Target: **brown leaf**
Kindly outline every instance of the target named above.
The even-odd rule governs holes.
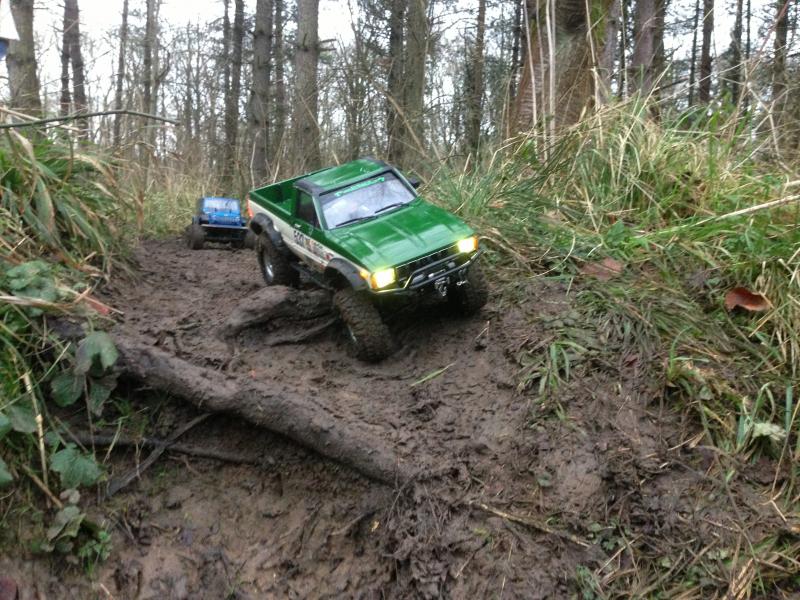
[[[743,287],[735,287],[727,292],[724,301],[725,308],[729,311],[739,307],[752,312],[762,312],[768,310],[771,305],[766,297],[761,294],[755,293]]]
[[[603,260],[591,263],[586,263],[580,270],[581,273],[595,278],[601,281],[607,281],[621,274],[624,269],[624,265],[618,261],[612,258],[604,258]]]

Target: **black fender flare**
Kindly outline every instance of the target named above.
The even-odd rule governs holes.
[[[341,258],[334,258],[329,262],[325,268],[325,275],[326,279],[331,279],[335,274],[344,278],[350,285],[353,289],[357,290],[368,289],[367,281],[360,275],[359,270],[351,263]]]
[[[283,241],[281,235],[274,226],[272,219],[263,214],[257,214],[250,220],[249,227],[256,235],[266,234],[270,240],[278,249],[285,250],[285,246]]]

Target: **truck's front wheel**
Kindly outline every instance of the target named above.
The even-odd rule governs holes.
[[[453,309],[463,315],[473,315],[478,313],[488,300],[488,285],[484,274],[478,262],[471,264],[467,272],[465,284],[454,286],[448,291],[448,301]]]
[[[205,231],[199,223],[193,222],[189,227],[187,233],[187,244],[189,248],[195,250],[202,249],[205,241]]]
[[[347,343],[352,354],[362,360],[370,362],[378,362],[391,354],[392,348],[392,341],[391,334],[383,321],[377,309],[366,295],[351,288],[346,288],[336,292],[333,297],[334,305],[344,323],[348,339]]]
[[[297,279],[297,273],[292,267],[287,257],[277,249],[271,240],[264,234],[259,236],[256,249],[260,268],[262,275],[267,285],[292,285],[296,283]]]

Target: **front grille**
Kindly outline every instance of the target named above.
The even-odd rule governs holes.
[[[458,254],[457,244],[454,244],[427,255],[409,262],[396,268],[398,287],[406,287],[409,277],[414,273],[429,266],[445,259],[450,256],[454,256]]]

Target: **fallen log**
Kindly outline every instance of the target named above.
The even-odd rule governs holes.
[[[400,485],[413,477],[415,470],[402,462],[385,441],[336,416],[326,409],[322,401],[310,399],[278,384],[269,385],[244,378],[232,379],[215,370],[202,368],[157,349],[125,337],[115,336],[115,342],[120,355],[120,365],[123,373],[143,382],[149,387],[183,398],[204,411],[234,414],[260,427],[285,436],[322,455],[351,468],[372,479],[391,485]]]

